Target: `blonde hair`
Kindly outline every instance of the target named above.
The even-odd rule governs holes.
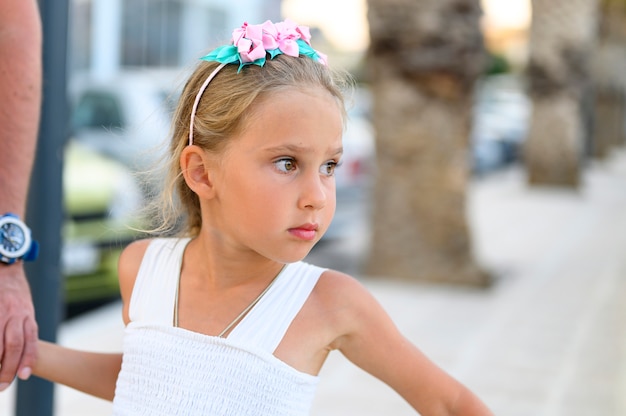
[[[232,137],[240,133],[247,127],[251,108],[254,104],[271,95],[289,89],[324,88],[335,98],[346,120],[344,93],[352,88],[352,79],[346,72],[333,70],[309,58],[280,55],[271,60],[267,60],[264,66],[250,65],[245,67],[238,73],[238,65],[227,65],[220,70],[204,92],[195,113],[193,143],[209,152],[222,153]],[[172,120],[171,139],[166,163],[165,187],[149,207],[149,218],[155,223],[149,233],[196,237],[202,224],[199,199],[184,181],[179,161],[183,149],[188,145],[189,125],[193,104],[199,89],[211,72],[218,67],[219,63],[202,61],[191,75],[184,88]]]

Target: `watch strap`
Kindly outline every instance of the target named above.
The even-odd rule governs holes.
[[[36,240],[32,240],[31,242],[31,246],[28,252],[24,255],[23,260],[26,261],[33,261],[37,259],[39,252],[39,244]]]

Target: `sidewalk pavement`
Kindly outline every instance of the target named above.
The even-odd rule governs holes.
[[[483,265],[493,271],[498,278],[491,288],[483,290],[403,282],[387,278],[362,277],[363,281],[384,306],[404,333],[438,364],[471,388],[500,416],[626,416],[626,149],[615,153],[608,161],[593,164],[585,170],[583,185],[579,191],[526,187],[522,170],[514,169],[475,181],[469,192],[469,217],[474,235],[476,254]],[[404,401],[385,385],[355,367],[335,351],[324,366],[312,416],[370,415],[399,416],[416,414]],[[59,336],[60,342],[73,347],[107,351],[120,349],[122,328],[119,302],[62,325]],[[111,404],[60,386],[56,390],[56,416],[110,415]],[[13,393],[2,393],[0,397],[0,415],[11,415]]]

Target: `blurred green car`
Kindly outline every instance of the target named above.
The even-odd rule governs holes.
[[[65,219],[63,227],[63,242],[61,264],[61,269],[65,279],[65,300],[67,305],[103,301],[119,297],[119,287],[117,275],[117,262],[122,249],[129,243],[139,237],[139,233],[132,228],[140,225],[137,219],[139,209],[142,203],[142,191],[132,173],[122,164],[70,139],[65,151],[65,164],[63,178]]]
[[[160,143],[167,137],[171,111],[170,91],[174,90],[180,70],[126,70],[111,79],[95,79],[88,73],[72,75],[68,93],[72,107],[72,138],[66,150],[64,180],[66,221],[63,232],[62,270],[66,278],[66,305],[100,302],[119,296],[119,286],[117,276],[117,261],[124,246],[141,236],[133,227],[140,228],[141,224],[137,219],[146,194],[159,192],[160,181],[154,174],[150,178],[155,182],[138,184],[134,173],[148,170],[161,155]]]

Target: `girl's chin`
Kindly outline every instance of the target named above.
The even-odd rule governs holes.
[[[288,263],[295,263],[301,261],[307,257],[313,247],[313,245],[306,250],[295,251],[290,253],[285,253],[284,255],[275,257],[274,260],[278,262],[287,264]]]

